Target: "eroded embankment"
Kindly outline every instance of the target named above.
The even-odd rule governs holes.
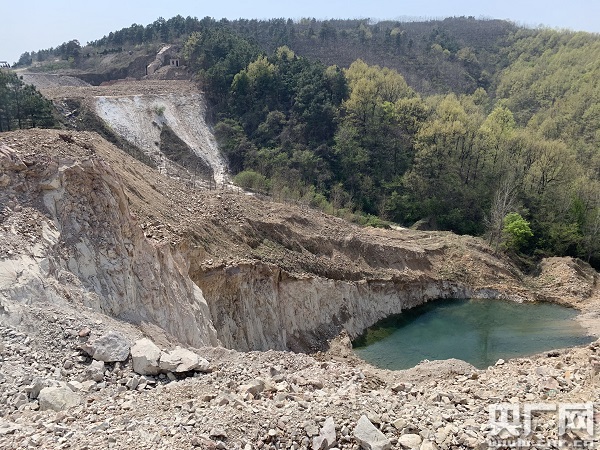
[[[294,351],[315,351],[323,349],[327,341],[345,330],[351,338],[355,338],[365,329],[381,319],[434,299],[449,298],[496,298],[523,299],[492,289],[479,289],[457,282],[431,279],[423,275],[398,276],[394,279],[349,281],[329,279],[312,275],[298,276],[292,275],[273,265],[255,263],[211,270],[194,277],[208,301],[211,314],[219,339],[226,347],[244,350],[290,349]]]
[[[508,261],[498,257],[480,240],[451,234],[359,228],[337,218],[293,206],[267,202],[234,192],[191,191],[130,157],[94,134],[31,130],[0,135],[2,148],[0,254],[0,300],[5,310],[18,310],[20,305],[37,300],[82,305],[142,326],[145,322],[160,327],[181,342],[194,346],[219,344],[242,350],[290,349],[301,351],[319,350],[326,341],[344,329],[353,337],[380,319],[432,299],[455,297],[499,297],[525,301],[549,296],[541,287],[547,280],[536,286],[522,276]],[[596,291],[587,289],[580,297]]]
[[[119,139],[143,153],[143,158],[159,169],[162,173],[179,178],[185,178],[195,183],[209,178],[221,186],[227,179],[227,169],[225,161],[221,155],[213,135],[205,120],[207,106],[204,96],[193,82],[182,80],[161,80],[123,81],[104,86],[73,86],[65,87],[58,83],[63,77],[57,80],[56,85],[46,84],[41,89],[42,93],[63,108],[71,119],[82,115],[82,109],[99,117],[105,126]],[[77,105],[69,107],[69,99],[77,99]],[[76,121],[72,124],[79,128],[82,124]],[[176,142],[170,136],[176,137]]]
[[[8,134],[0,136],[0,169],[2,214],[0,218],[0,303],[3,311],[17,318],[25,305],[38,301],[53,303],[67,302],[81,307],[85,307],[137,324],[152,323],[162,328],[182,342],[196,346],[218,344],[206,303],[200,290],[187,276],[187,263],[167,245],[157,245],[148,240],[132,215],[120,178],[110,165],[96,153],[106,142],[91,134],[71,135],[53,131]],[[28,139],[34,133],[36,140]]]

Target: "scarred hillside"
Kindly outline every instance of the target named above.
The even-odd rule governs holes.
[[[487,404],[511,400],[543,401],[551,390],[557,402],[597,401],[598,344],[516,360],[482,371],[458,360],[424,363],[409,371],[379,371],[353,358],[346,334],[355,335],[379,318],[434,298],[474,296],[519,299],[566,297],[587,311],[589,329],[598,331],[598,275],[586,265],[562,259],[550,260],[538,278],[530,281],[478,239],[447,233],[365,229],[313,210],[259,199],[241,192],[192,189],[135,160],[94,133],[30,130],[0,134],[0,275],[1,393],[0,446],[4,447],[95,448],[252,448],[259,446],[320,447],[322,441],[346,450],[376,445],[444,449],[473,447],[486,440]],[[177,344],[192,348],[210,362],[199,372],[137,375],[131,357],[122,362],[102,362],[88,349],[111,332],[130,344],[147,335],[166,353]],[[242,353],[224,349],[317,349],[343,329],[330,354],[306,355],[275,351]],[[557,431],[547,422],[537,432],[550,439]]]

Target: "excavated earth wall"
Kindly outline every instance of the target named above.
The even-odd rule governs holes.
[[[167,245],[155,245],[146,239],[143,232],[132,216],[119,177],[106,161],[96,155],[92,136],[85,134],[74,137],[58,132],[49,132],[25,152],[13,149],[10,136],[2,136],[0,143],[0,163],[3,188],[0,192],[0,202],[3,206],[2,225],[0,230],[0,302],[3,309],[9,311],[39,300],[55,303],[69,301],[136,324],[148,322],[159,326],[187,344],[198,346],[218,344],[208,308],[200,290],[187,276],[187,263]]]
[[[4,134],[0,139],[2,220],[0,230],[0,300],[5,311],[19,309],[19,305],[38,300],[78,304],[135,324],[154,324],[179,341],[192,346],[220,345],[237,350],[277,350],[312,351],[323,349],[328,340],[345,330],[352,339],[379,320],[432,299],[469,297],[500,298],[522,301],[548,298],[548,293],[539,286],[535,289],[508,261],[498,258],[481,240],[444,233],[368,229],[356,227],[338,218],[293,206],[266,202],[238,192],[185,191],[181,185],[138,162],[93,133],[70,133],[55,131],[24,131]],[[595,286],[594,274],[585,282]],[[593,295],[594,289],[579,297]]]

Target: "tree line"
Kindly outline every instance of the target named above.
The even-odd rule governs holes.
[[[191,35],[184,45],[184,58],[204,84],[214,104],[215,133],[240,183],[301,200],[338,214],[355,213],[408,225],[423,219],[432,228],[485,236],[494,248],[507,250],[527,263],[547,255],[569,255],[581,257],[597,265],[600,261],[600,166],[598,110],[600,65],[588,59],[600,51],[600,38],[596,35],[545,30],[517,32],[503,52],[508,63],[487,90],[479,85],[473,92],[424,95],[412,88],[398,71],[357,59],[346,69],[297,55],[289,46],[282,46],[267,54],[256,44],[223,27]]]
[[[33,85],[27,85],[13,72],[4,70],[0,70],[0,132],[35,127],[54,127],[56,123],[51,102],[44,98]]]
[[[391,221],[406,226],[420,221],[423,226],[486,237],[494,249],[508,251],[526,264],[548,255],[576,255],[600,267],[600,149],[600,37],[595,34],[526,29],[504,21],[482,21],[466,17],[413,23],[360,20],[216,20],[176,17],[168,20],[160,19],[145,27],[137,24],[106,36],[78,50],[100,52],[157,42],[180,42],[183,60],[203,86],[211,105],[209,118],[236,179],[247,187],[304,202],[336,214],[373,224]]]

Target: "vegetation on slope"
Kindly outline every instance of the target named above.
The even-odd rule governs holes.
[[[25,85],[21,79],[14,73],[10,71],[0,70],[0,132],[35,127],[52,127],[56,125],[56,121],[53,115],[52,104],[41,95],[33,85]]]
[[[202,83],[213,105],[211,116],[215,124],[215,133],[234,173],[244,172],[240,178],[286,198],[300,199],[341,215],[357,211],[406,225],[425,219],[431,227],[486,236],[494,247],[535,257],[552,254],[579,256],[600,265],[600,80],[600,37],[594,34],[520,29],[507,22],[459,18],[419,23],[302,20],[234,21],[177,17],[167,21],[160,19],[147,27],[137,25],[112,33],[82,49],[80,55],[94,49],[98,52],[161,41],[180,42],[184,61]],[[515,244],[509,225],[516,212],[533,234]]]

